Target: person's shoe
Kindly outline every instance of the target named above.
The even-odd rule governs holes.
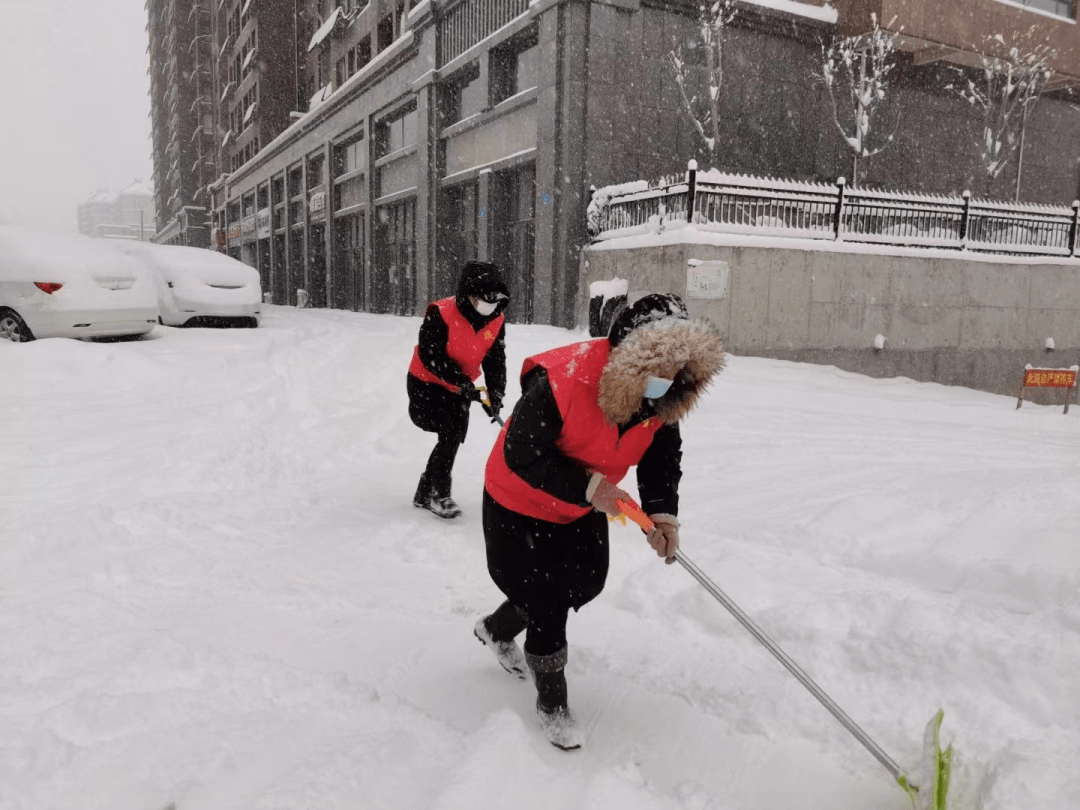
[[[440,496],[431,495],[427,501],[423,506],[431,511],[437,516],[441,518],[448,519],[456,518],[462,514],[462,510],[450,496]]]
[[[432,496],[431,489],[426,472],[421,475],[417,489],[413,499],[413,505],[418,508],[428,508],[428,503]]]
[[[551,709],[544,706],[538,698],[536,706],[538,714],[545,736],[552,745],[566,751],[570,751],[580,749],[582,745],[582,737],[576,726],[575,721],[567,706],[558,706]]]
[[[486,619],[480,619],[474,627],[474,634],[479,641],[492,650],[502,668],[511,674],[521,679],[526,679],[526,663],[523,651],[515,641],[503,642],[498,642],[493,639],[486,625]]]

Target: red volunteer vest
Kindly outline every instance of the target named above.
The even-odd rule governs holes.
[[[618,427],[607,423],[598,402],[599,380],[610,353],[610,345],[606,337],[560,348],[525,359],[521,375],[522,379],[536,366],[544,367],[563,421],[563,428],[555,444],[560,452],[577,461],[586,469],[602,474],[615,485],[624,478],[630,467],[639,462],[662,423],[657,417],[652,417],[632,427],[620,437]],[[591,508],[563,501],[532,486],[507,467],[504,454],[505,437],[511,421],[507,419],[489,457],[485,474],[485,488],[498,503],[521,514],[554,523],[565,524],[587,515]]]
[[[461,313],[456,305],[455,298],[451,297],[433,303],[428,306],[437,307],[448,328],[447,354],[472,381],[480,377],[482,361],[497,338],[504,321],[502,313],[477,332]],[[419,344],[414,349],[413,357],[408,372],[424,382],[435,383],[455,393],[459,391],[458,387],[440,379],[425,366],[419,357]]]

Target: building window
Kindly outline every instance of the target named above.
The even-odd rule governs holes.
[[[488,96],[481,77],[478,63],[473,63],[451,78],[440,87],[440,129],[483,111]]]
[[[308,190],[320,185],[324,182],[324,166],[325,160],[323,155],[321,154],[309,158],[308,163]]]
[[[394,38],[393,32],[394,26],[394,22],[393,15],[386,15],[379,23],[377,29],[377,51],[381,52],[387,48],[393,42]]]
[[[394,113],[394,117],[379,123],[377,132],[376,147],[378,157],[380,158],[402,149],[417,142],[418,127],[418,114],[415,106],[411,106],[403,110]]]
[[[533,314],[532,309],[535,239],[535,201],[536,193],[535,168],[532,163],[514,169],[496,173],[492,179],[490,209],[492,216],[490,220],[492,259],[496,264],[510,269],[507,280],[510,288],[511,303],[506,316],[514,322],[531,322]]]
[[[330,69],[330,47],[324,47],[320,49],[317,61],[317,87],[323,88],[329,83],[331,78]]]
[[[347,75],[351,76],[352,74],[356,72],[356,49],[355,47],[348,50],[346,58],[346,65]]]
[[[344,178],[335,181],[334,194],[334,211],[363,204],[366,200],[367,142],[362,137],[349,143],[336,147],[334,151],[334,178]]]
[[[464,263],[477,258],[478,250],[478,185],[474,182],[443,189],[438,213],[437,236],[437,265],[435,283],[435,298],[452,295],[456,287],[461,268]]]
[[[362,39],[356,46],[356,70],[360,70],[370,62],[372,57],[371,48],[371,39],[370,34]]]
[[[415,294],[414,254],[415,248],[415,199],[408,199],[378,208],[374,223],[375,236],[373,247],[372,311],[404,315],[412,310]]]
[[[349,143],[336,147],[335,152],[335,177],[338,177],[367,169],[367,143],[362,137]]]
[[[539,69],[539,48],[536,28],[527,33],[491,50],[489,72],[490,104],[493,106],[523,91],[538,85]]]

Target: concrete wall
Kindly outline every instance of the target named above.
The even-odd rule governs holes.
[[[630,299],[645,291],[672,292],[684,297],[693,316],[707,317],[720,327],[730,353],[826,364],[876,377],[905,376],[916,380],[966,386],[997,393],[1016,394],[1024,365],[1066,367],[1080,362],[1080,260],[1032,261],[913,255],[911,251],[855,253],[816,249],[812,243],[792,240],[798,248],[770,247],[747,238],[744,244],[674,244],[655,247],[611,249],[601,243],[583,251],[578,322],[586,325],[589,283],[617,277],[629,280]],[[687,297],[687,260],[724,260],[731,270],[725,296],[715,300]],[[874,349],[874,338],[880,334],[887,338],[883,351]],[[1051,354],[1044,350],[1046,338],[1054,338],[1056,349]]]

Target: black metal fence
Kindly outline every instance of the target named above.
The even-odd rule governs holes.
[[[589,231],[594,241],[658,231],[690,222],[700,230],[903,246],[932,247],[1010,254],[1077,256],[1080,225],[1080,201],[1074,201],[1070,207],[1000,202],[973,198],[966,192],[960,197],[904,194],[847,186],[843,177],[834,185],[698,171],[693,160],[685,176],[668,177],[654,183],[642,181],[595,190],[589,209]]]

